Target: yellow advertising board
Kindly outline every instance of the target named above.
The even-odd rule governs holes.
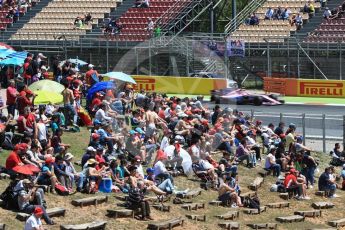
[[[182,77],[158,76],[149,76],[135,75],[131,77],[133,77],[137,83],[134,87],[136,91],[143,89],[146,91],[151,92],[167,93],[174,94],[180,94],[203,95],[209,95],[211,90],[218,89],[227,88],[227,83],[226,79],[210,79],[204,78]]]
[[[336,80],[310,80],[298,79],[297,82],[297,96],[316,97],[345,97],[345,86],[344,81]]]

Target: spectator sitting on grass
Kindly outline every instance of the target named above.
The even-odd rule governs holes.
[[[220,186],[218,190],[218,200],[222,202],[223,205],[234,207],[241,207],[243,206],[241,200],[236,191],[235,188],[230,187],[229,184],[232,180],[232,177],[227,175],[224,181]]]
[[[33,187],[33,183],[29,180],[24,178],[23,183],[24,189],[18,192],[18,204],[20,211],[30,214],[32,214],[36,208],[40,208],[41,209],[43,213],[42,214],[45,221],[48,225],[54,225],[54,222],[51,220],[46,212],[45,208],[41,205],[37,205],[33,204],[34,198],[36,193],[36,189],[34,188]]]
[[[281,165],[277,163],[275,155],[276,155],[276,149],[271,147],[270,152],[267,156],[265,162],[265,169],[269,170],[273,170],[273,176],[277,176],[278,177],[280,176],[281,166]]]
[[[324,191],[327,193],[328,197],[333,198],[337,197],[337,195],[335,193],[336,189],[336,185],[335,180],[334,180],[330,177],[331,173],[331,169],[330,167],[326,167],[324,172],[320,175],[319,179],[318,184],[319,191]]]

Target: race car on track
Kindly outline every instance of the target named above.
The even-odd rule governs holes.
[[[224,88],[226,89],[216,90],[212,90],[211,93],[211,101],[213,101],[217,104],[231,104],[244,105],[248,105],[248,104],[257,106],[264,105],[280,105],[284,103],[284,101],[279,99],[277,94],[258,94],[250,92],[244,89],[230,88]]]

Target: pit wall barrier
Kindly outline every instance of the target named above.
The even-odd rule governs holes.
[[[171,94],[179,94],[202,95],[210,95],[210,90],[222,89],[227,87],[227,83],[226,79],[212,79],[202,78],[184,77],[150,76],[136,75],[132,75],[133,79],[138,83],[133,86],[135,90],[139,90],[143,89],[148,92],[155,92]]]
[[[281,94],[287,96],[313,97],[320,97],[341,98],[345,98],[345,81],[337,80],[317,80],[301,79],[279,78],[274,78],[264,77],[264,90],[268,93],[272,92]]]

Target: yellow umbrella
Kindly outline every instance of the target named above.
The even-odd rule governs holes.
[[[63,101],[63,97],[62,95],[58,93],[41,90],[38,90],[33,92],[37,95],[34,100],[34,104],[38,105],[41,104],[50,104],[48,103],[57,104],[61,104]]]
[[[42,80],[35,82],[29,86],[30,91],[43,90],[51,92],[60,93],[64,90],[64,86],[59,83],[55,81],[49,80]]]

